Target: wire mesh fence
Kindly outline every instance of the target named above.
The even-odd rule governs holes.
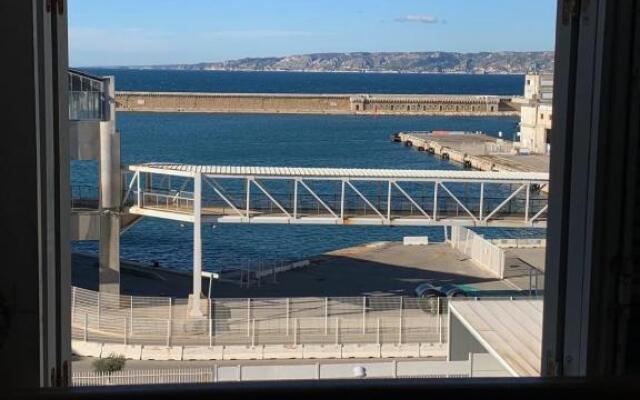
[[[423,343],[441,343],[446,341],[447,331],[446,300],[399,297],[256,298],[232,299],[202,299],[201,309],[205,311],[204,318],[193,318],[189,316],[190,302],[186,299],[174,299],[166,297],[147,297],[111,295],[74,287],[72,293],[72,338],[79,340],[129,344],[164,345],[245,345],[280,344],[284,345],[370,343],[384,344]]]

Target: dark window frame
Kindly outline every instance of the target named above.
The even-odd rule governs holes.
[[[543,343],[543,375],[548,377],[613,375],[623,373],[638,363],[629,357],[630,316],[613,312],[632,306],[627,278],[638,270],[627,258],[634,253],[633,229],[634,206],[640,195],[634,191],[637,175],[635,166],[640,122],[634,110],[640,105],[640,95],[629,87],[633,69],[640,65],[634,52],[639,42],[636,5],[631,2],[561,0],[558,5],[554,101],[555,122],[552,133],[551,182]],[[59,189],[68,183],[66,127],[66,1],[34,0],[30,2],[2,2],[2,15],[22,16],[4,27],[24,33],[22,41],[3,41],[3,54],[15,55],[33,52],[29,57],[15,57],[17,67],[27,71],[9,83],[9,89],[20,89],[25,81],[34,83],[33,91],[18,92],[27,102],[16,102],[32,113],[18,113],[10,121],[27,133],[12,139],[12,144],[25,146],[23,158],[7,157],[0,159],[8,169],[28,164],[34,186],[26,186],[24,201],[35,201],[36,208],[27,208],[10,220],[9,227],[30,233],[36,243],[20,243],[15,231],[8,228],[4,235],[14,250],[35,250],[37,258],[27,257],[23,271],[4,272],[1,288],[6,297],[10,284],[28,287],[26,295],[16,297],[17,303],[0,302],[0,311],[9,313],[8,341],[23,347],[0,346],[1,366],[7,367],[6,355],[17,355],[29,346],[36,346],[38,358],[10,359],[12,370],[1,378],[17,378],[8,386],[31,383],[46,386],[64,386],[69,373],[69,286],[68,221],[68,194]],[[233,396],[269,395],[273,397],[295,393],[300,397],[336,393],[336,388],[357,397],[372,393],[386,396],[414,391],[460,398],[487,393],[512,397],[514,389],[530,396],[556,390],[604,390],[604,395],[621,388],[617,380],[593,381],[582,379],[550,381],[540,378],[530,379],[422,381],[369,381],[219,385],[214,387],[73,389],[58,395],[90,396],[97,393],[145,397],[221,393]],[[628,389],[638,390],[637,380],[621,381]],[[37,333],[35,342],[33,333],[19,337],[36,325]],[[18,177],[10,177],[17,187],[25,187]],[[12,306],[27,307],[14,316]],[[616,207],[598,207],[606,201]],[[616,137],[608,132],[624,132]],[[6,110],[13,110],[5,99]]]

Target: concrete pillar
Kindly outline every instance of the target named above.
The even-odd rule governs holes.
[[[202,187],[202,180],[201,173],[198,171],[194,177],[193,212],[193,282],[192,305],[190,313],[191,317],[202,317],[203,313],[201,307],[201,301],[202,264],[202,248],[201,225],[201,209]]]
[[[103,119],[100,123],[100,231],[99,258],[99,288],[101,292],[120,294],[120,200],[122,183],[120,169],[120,141],[119,134],[116,130],[115,99],[115,86],[113,77],[108,77],[105,81],[105,92],[106,98],[103,113]]]
[[[99,288],[100,292],[114,294],[120,294],[120,264],[119,259],[120,247],[119,243],[120,229],[120,217],[118,211],[104,210],[100,216],[100,231],[99,254]]]

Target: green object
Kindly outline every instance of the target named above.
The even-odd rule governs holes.
[[[120,371],[124,369],[126,362],[125,356],[113,354],[112,352],[108,357],[99,359],[93,362],[92,366],[95,372],[102,373],[111,373]]]
[[[458,284],[457,287],[462,290],[466,293],[471,293],[476,292],[479,290],[471,285],[465,284]]]

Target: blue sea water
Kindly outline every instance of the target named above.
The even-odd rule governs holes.
[[[110,69],[88,68],[87,72],[98,75],[112,75],[116,77],[117,90],[144,91],[209,92],[238,93],[376,93],[399,94],[469,94],[522,95],[524,86],[524,75],[493,75],[384,73],[266,72],[187,71],[171,70]]]
[[[458,165],[413,151],[390,141],[390,135],[401,130],[481,130],[494,136],[501,130],[508,139],[517,129],[517,119],[512,117],[345,116],[151,113],[118,113],[117,122],[121,137],[122,163],[127,164],[156,161],[164,161],[203,164],[421,169],[460,169]],[[440,92],[462,91],[470,85],[469,93],[492,89],[489,93],[510,93],[522,86],[522,77],[515,85],[511,76],[464,76],[361,74],[247,73],[111,70],[90,72],[115,75],[117,88],[130,90],[241,91],[303,91],[330,92],[338,89],[341,79],[346,92],[391,92],[389,79],[397,81],[398,92],[418,92],[427,87],[441,87]],[[290,259],[315,255],[332,250],[373,241],[399,240],[408,235],[428,235],[432,241],[443,240],[443,228],[336,226],[220,224],[203,228],[203,263],[206,269],[213,270],[239,265],[247,260],[266,259]],[[121,257],[144,262],[157,261],[166,266],[189,269],[192,262],[192,228],[173,222],[145,218],[121,237]],[[96,162],[73,162],[72,177],[75,185],[95,185],[97,166]],[[488,231],[491,236],[514,237],[540,237],[544,233],[537,229]],[[96,253],[96,242],[78,242],[73,244],[75,252]],[[422,82],[421,87],[411,89],[416,80]],[[275,74],[284,74],[277,82],[272,79]],[[225,76],[222,82],[215,79]]]

